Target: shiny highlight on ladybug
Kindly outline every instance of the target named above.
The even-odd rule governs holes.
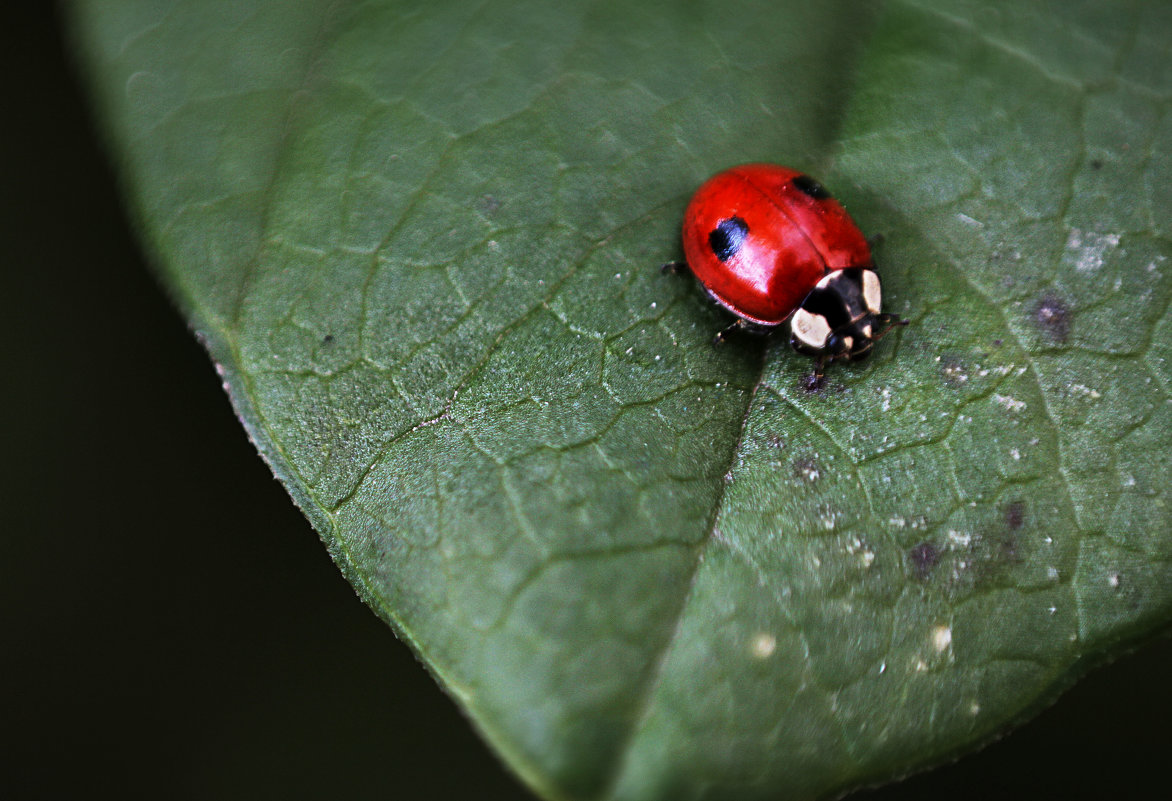
[[[715,336],[718,343],[736,329],[771,331],[788,321],[792,348],[817,359],[815,377],[821,377],[825,363],[836,360],[859,360],[869,354],[875,342],[893,326],[907,322],[881,311],[881,285],[866,239],[845,210],[819,182],[796,170],[769,164],[747,164],[721,172],[704,183],[689,202],[682,227],[686,264],[668,263],[664,270],[690,269],[708,295],[739,319]]]

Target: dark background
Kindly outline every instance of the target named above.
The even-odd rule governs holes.
[[[525,799],[525,791],[504,771],[405,646],[354,596],[316,536],[249,444],[206,357],[150,273],[132,233],[51,7],[34,1],[24,17],[5,26],[0,75],[7,88],[2,122],[2,317],[3,512],[0,545],[0,796],[6,799]],[[1165,639],[1088,677],[1053,707],[1014,735],[949,767],[855,798],[877,801],[924,799],[1138,797],[1167,784],[1164,762],[1172,749],[1172,641]]]

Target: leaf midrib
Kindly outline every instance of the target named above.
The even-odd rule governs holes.
[[[612,770],[602,785],[603,789],[597,796],[598,801],[608,801],[613,798],[626,771],[628,761],[634,752],[632,745],[647,722],[654,708],[653,701],[664,679],[669,657],[679,637],[708,549],[717,536],[717,524],[723,510],[724,496],[731,482],[728,477],[735,466],[742,448],[750,417],[753,413],[757,396],[764,383],[769,354],[775,350],[762,342],[755,379],[742,414],[738,434],[729,456],[713,506],[704,536],[696,546],[696,555],[679,606],[670,624],[670,633],[664,642],[645,681],[639,696],[638,706],[620,746]],[[872,19],[870,30],[853,53],[851,67],[843,72],[851,74],[850,88],[842,94],[842,100],[837,117],[826,129],[832,134],[827,137],[828,142],[836,142],[855,90],[862,56],[869,46],[881,9]],[[831,147],[827,146],[817,171],[825,173],[832,158]]]

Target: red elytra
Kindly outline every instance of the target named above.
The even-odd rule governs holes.
[[[688,205],[683,226],[683,245],[688,266],[707,291],[718,302],[739,317],[762,326],[776,326],[786,321],[825,275],[833,271],[854,268],[874,268],[868,242],[843,207],[818,183],[799,171],[771,164],[746,164],[721,172],[702,184]]]

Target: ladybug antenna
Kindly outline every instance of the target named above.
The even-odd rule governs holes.
[[[900,318],[897,314],[889,313],[885,313],[874,316],[880,330],[872,336],[872,341],[878,341],[896,327],[904,327],[910,324],[909,320]]]

